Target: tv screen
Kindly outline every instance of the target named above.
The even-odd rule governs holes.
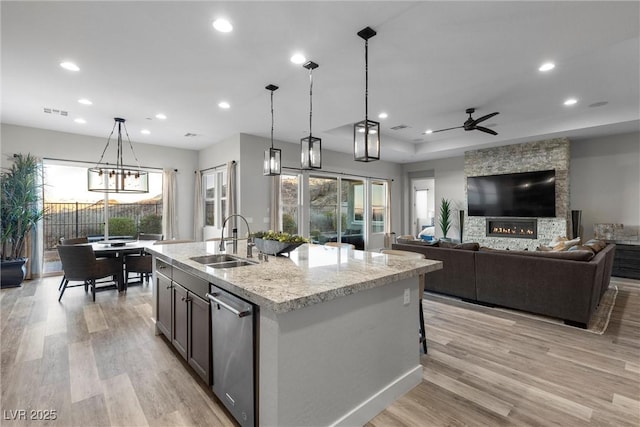
[[[555,170],[540,171],[486,176],[467,177],[468,216],[476,216],[523,217],[555,217]]]

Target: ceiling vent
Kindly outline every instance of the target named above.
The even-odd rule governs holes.
[[[191,133],[189,132],[185,134],[184,133],[184,137],[195,137],[199,135],[195,133]]]
[[[63,110],[55,109],[47,107],[43,107],[43,112],[49,114],[53,114],[63,116],[65,117],[68,116],[68,112]]]
[[[398,125],[390,128],[393,130],[396,130],[394,131],[405,129],[410,127],[408,125],[400,124],[402,125]]]

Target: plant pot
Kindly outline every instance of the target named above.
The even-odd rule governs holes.
[[[301,245],[303,243],[294,243],[282,242],[275,240],[268,240],[259,238],[255,238],[255,245],[261,252],[272,255],[279,255],[291,252]]]
[[[1,278],[0,287],[4,288],[21,286],[26,276],[26,266],[27,257],[14,260],[4,260],[0,262],[0,266]]]

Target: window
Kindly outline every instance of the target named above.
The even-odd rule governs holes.
[[[300,191],[299,185],[300,181],[300,177],[297,175],[288,175],[282,174],[280,178],[280,192],[281,196],[280,207],[280,223],[282,226],[282,231],[292,234],[299,234],[300,208],[300,201],[299,197]]]
[[[387,183],[382,181],[373,181],[371,185],[371,229],[372,233],[383,233],[385,230],[385,222],[388,215],[387,210]]]
[[[203,179],[205,203],[205,226],[209,226],[222,227],[222,222],[226,212],[227,192],[227,174],[226,169],[222,170],[213,170],[203,175]]]

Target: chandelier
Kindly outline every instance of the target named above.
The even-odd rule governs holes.
[[[121,118],[114,118],[114,125],[110,134],[106,145],[98,162],[95,167],[88,169],[88,191],[107,193],[149,193],[148,172],[140,169],[137,158],[133,149],[125,124],[125,119]],[[125,133],[135,160],[138,165],[137,168],[126,167],[123,163],[122,133],[123,127]],[[117,125],[117,151],[115,164],[111,164],[107,162],[102,163],[110,143]]]

